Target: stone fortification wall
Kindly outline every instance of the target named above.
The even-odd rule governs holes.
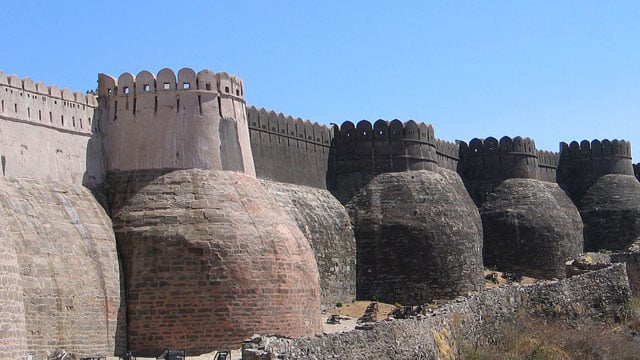
[[[125,170],[170,168],[175,169],[196,168],[240,171],[255,176],[255,170],[252,157],[246,115],[243,83],[239,78],[223,73],[215,73],[209,70],[203,70],[196,74],[194,70],[183,67],[176,76],[171,69],[162,69],[156,76],[148,71],[142,71],[135,76],[125,72],[117,79],[100,73],[98,89],[101,125],[100,131],[103,135],[107,170]]]
[[[558,182],[569,194],[577,204],[584,194],[601,176],[609,174],[634,175],[633,166],[631,158],[631,144],[624,140],[606,140],[580,141],[573,141],[569,144],[560,142],[560,155],[558,167]]]
[[[460,159],[459,154],[460,145],[456,143],[438,139],[435,140],[436,150],[436,159],[439,166],[448,170],[457,171],[458,167],[458,163]]]
[[[2,251],[9,253],[0,260],[4,265],[1,277],[7,280],[0,283],[0,303],[4,303],[1,311],[13,311],[10,316],[0,318],[1,337],[0,346],[4,358],[15,352],[27,352],[35,355],[35,359],[45,359],[55,350],[60,348],[79,355],[118,355],[126,349],[124,300],[121,296],[120,273],[115,241],[109,218],[87,189],[80,186],[23,179],[0,179],[0,214],[2,229]],[[14,339],[16,344],[3,344]]]
[[[384,302],[416,305],[438,299],[449,299],[481,289],[484,283],[482,276],[482,229],[477,209],[465,189],[459,177],[455,172],[437,167],[434,171],[414,171],[380,174],[373,178],[347,205],[353,222],[357,245],[357,299],[366,300],[376,298]]]
[[[247,117],[257,177],[282,182],[316,187],[326,189],[329,166],[330,149],[333,138],[332,130],[326,126],[274,112],[256,108],[252,106],[247,108]]]
[[[635,177],[631,156],[631,144],[624,140],[601,140],[561,143],[561,150],[558,168],[558,183],[566,190],[578,207],[584,223],[585,251],[598,251],[602,249],[617,250],[624,250],[640,236],[640,225],[636,220],[640,214],[640,184]]]
[[[318,265],[321,295],[321,304],[323,309],[328,309],[333,307],[339,302],[346,304],[356,298],[356,243],[350,219],[346,210],[329,191],[306,186],[295,185],[262,180],[261,182],[277,202],[296,223],[311,245]]]
[[[347,174],[361,172],[377,174],[391,172],[399,172],[411,170],[432,170],[436,163],[436,147],[433,126],[422,123],[418,124],[413,120],[403,123],[398,120],[389,121],[379,120],[373,123],[364,120],[355,125],[347,120],[336,130],[335,141],[336,155],[335,172],[337,177]]]
[[[533,139],[504,137],[499,140],[490,137],[483,140],[474,137],[468,144],[460,142],[460,161],[459,172],[470,194],[478,206],[482,220],[484,239],[483,255],[485,265],[495,267],[503,271],[520,272],[527,275],[544,278],[565,278],[564,262],[580,253],[583,244],[582,223],[579,213],[570,199],[555,182],[557,154],[537,150]]]
[[[35,178],[89,186],[101,184],[104,178],[103,162],[99,142],[93,134],[93,129],[96,125],[94,113],[98,104],[94,95],[75,92],[39,82],[35,83],[29,78],[21,79],[14,75],[7,76],[0,72],[0,163],[3,176]]]
[[[510,178],[518,178],[539,179],[538,159],[534,141],[529,138],[517,137],[513,138],[505,136],[498,141],[495,137],[489,137],[483,140],[475,138],[468,143],[460,142],[460,163],[459,172],[476,204],[483,203],[485,196],[504,180]]]
[[[518,272],[528,276],[544,279],[556,278],[561,279],[566,276],[565,262],[581,253],[583,246],[583,223],[577,208],[561,188],[555,183],[531,179],[514,178],[505,180],[491,193],[479,208],[482,219],[484,236],[483,257],[485,266],[511,272]]]
[[[318,272],[313,251],[293,220],[284,213],[257,179],[238,172],[191,169],[192,170],[112,172],[108,175],[109,194],[116,236],[126,278],[126,286],[129,348],[139,355],[155,356],[165,348],[184,348],[190,354],[201,354],[217,349],[238,347],[245,338],[257,332],[281,334],[287,336],[309,336],[322,332]]]
[[[456,358],[460,355],[456,351],[461,340],[471,344],[486,344],[492,342],[492,337],[503,324],[517,321],[520,313],[525,311],[535,316],[574,323],[586,319],[607,322],[616,321],[625,311],[625,306],[631,296],[624,265],[617,264],[608,268],[560,281],[540,283],[528,286],[510,286],[484,291],[444,306],[421,320],[400,320],[377,323],[371,330],[323,335],[319,337],[292,340],[272,337],[262,338],[262,343],[272,353],[288,359],[326,359],[330,358],[351,359],[425,359]]]
[[[537,150],[538,162],[539,168],[538,179],[544,181],[556,183],[557,181],[557,166],[558,168],[560,154],[555,152]]]

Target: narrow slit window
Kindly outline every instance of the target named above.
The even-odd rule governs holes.
[[[65,116],[61,115],[61,125],[64,126],[64,117]]]

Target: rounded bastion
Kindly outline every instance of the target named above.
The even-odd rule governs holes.
[[[578,206],[584,222],[585,251],[614,250],[625,250],[636,240],[640,237],[640,183],[633,175],[613,174],[608,174],[599,178],[586,192],[579,201]]]
[[[314,255],[306,239],[293,221],[279,207],[257,179],[237,172],[195,170],[110,172],[109,181],[115,231],[127,280],[128,328],[129,347],[138,354],[154,355],[166,348],[184,348],[189,354],[201,354],[217,349],[238,348],[243,340],[255,333],[267,333],[295,337],[316,335],[322,331],[318,271]]]
[[[389,303],[420,304],[437,299],[450,299],[483,288],[482,269],[482,228],[478,212],[457,173],[437,167],[434,171],[413,171],[381,174],[372,179],[347,205],[352,217],[357,244],[357,298],[362,299],[378,299]]]
[[[504,181],[491,192],[479,209],[483,224],[484,238],[483,254],[485,266],[494,267],[500,270],[520,273],[539,278],[565,278],[565,261],[581,253],[583,244],[583,227],[579,212],[568,196],[557,184],[533,179],[511,178]]]

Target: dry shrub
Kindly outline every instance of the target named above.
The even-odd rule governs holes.
[[[526,315],[522,317],[514,324],[504,325],[495,335],[496,343],[478,346],[463,342],[459,346],[459,358],[475,360],[504,359],[551,359],[555,360],[576,359],[594,360],[625,359],[638,359],[640,352],[640,337],[631,335],[634,327],[640,327],[640,319],[636,313],[633,318],[628,320],[626,324],[583,326],[579,329],[572,328],[557,322],[551,322],[532,318]]]

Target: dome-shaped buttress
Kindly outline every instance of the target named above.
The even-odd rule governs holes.
[[[127,280],[128,328],[129,348],[140,354],[155,355],[165,348],[184,348],[189,354],[201,354],[215,349],[236,348],[248,337],[256,333],[276,334],[293,337],[310,336],[322,332],[317,265],[311,247],[294,222],[279,207],[257,179],[235,172],[195,170],[181,170],[159,175],[149,174],[147,179],[144,172],[112,175],[109,180],[116,204],[114,226]]]
[[[373,178],[348,205],[353,222],[357,245],[357,293],[359,299],[379,299],[390,303],[421,304],[436,299],[450,299],[483,288],[482,269],[482,231],[478,212],[457,173],[439,168],[434,171],[416,171],[380,174]]]
[[[640,184],[634,175],[609,174],[601,177],[589,188],[579,202],[578,206],[584,222],[585,251],[598,251],[602,249],[611,250],[624,250],[640,237]]]
[[[565,278],[565,261],[581,253],[583,244],[583,228],[581,219],[577,209],[565,192],[557,184],[531,179],[512,178],[504,181],[490,194],[480,208],[484,232],[484,244],[483,249],[485,265],[505,271],[518,272],[530,276],[542,278]]]

